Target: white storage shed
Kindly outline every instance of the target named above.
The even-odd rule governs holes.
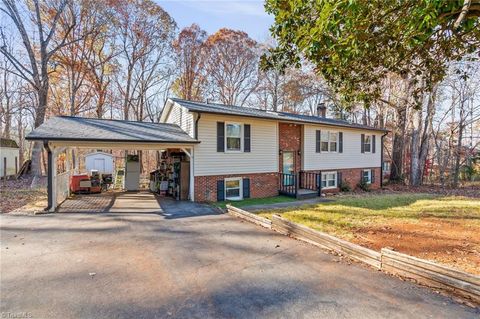
[[[14,140],[10,139],[0,138],[0,177],[8,176],[12,176],[17,174],[20,167],[21,163],[19,163],[19,148],[17,144]]]
[[[92,170],[97,170],[101,174],[114,174],[114,156],[111,154],[103,152],[93,152],[85,155],[85,166],[88,173]]]

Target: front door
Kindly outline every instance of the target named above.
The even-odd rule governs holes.
[[[295,153],[291,151],[283,151],[283,166],[282,170],[283,174],[287,174],[289,175],[284,175],[283,181],[285,186],[288,186],[293,185],[294,181],[294,169]]]

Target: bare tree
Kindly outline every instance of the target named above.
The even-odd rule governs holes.
[[[207,38],[206,44],[208,57],[206,67],[208,76],[209,94],[212,98],[228,105],[244,105],[259,83],[258,71],[259,57],[259,50],[256,42],[252,39],[244,32],[223,28]]]
[[[77,22],[71,1],[65,0],[53,0],[40,2],[36,0],[28,1],[2,0],[3,5],[0,9],[2,15],[11,21],[13,26],[20,36],[27,61],[22,61],[20,57],[11,53],[4,38],[0,51],[14,67],[13,73],[28,82],[34,90],[38,102],[35,112],[34,126],[37,127],[44,122],[48,103],[49,83],[51,68],[50,62],[58,50],[79,40],[84,35],[79,35],[79,38],[68,40],[71,33]],[[41,143],[37,142],[34,147],[32,157],[32,172],[36,175],[41,174],[40,165],[40,155],[42,147]],[[63,31],[61,38],[58,33],[59,20],[64,21],[66,27]],[[54,42],[54,38],[60,39]]]

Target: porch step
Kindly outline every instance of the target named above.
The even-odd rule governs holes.
[[[297,193],[296,199],[308,199],[318,197],[318,192],[313,190],[307,189],[299,189]]]

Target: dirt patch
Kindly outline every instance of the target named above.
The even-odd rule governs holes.
[[[457,221],[447,221],[437,218],[423,218],[415,222],[401,222],[394,221],[387,226],[383,226],[364,228],[354,230],[353,239],[349,239],[353,242],[375,250],[379,250],[384,247],[392,247],[396,251],[421,258],[438,262],[474,274],[480,275],[480,236],[478,232],[478,221],[461,220]]]

